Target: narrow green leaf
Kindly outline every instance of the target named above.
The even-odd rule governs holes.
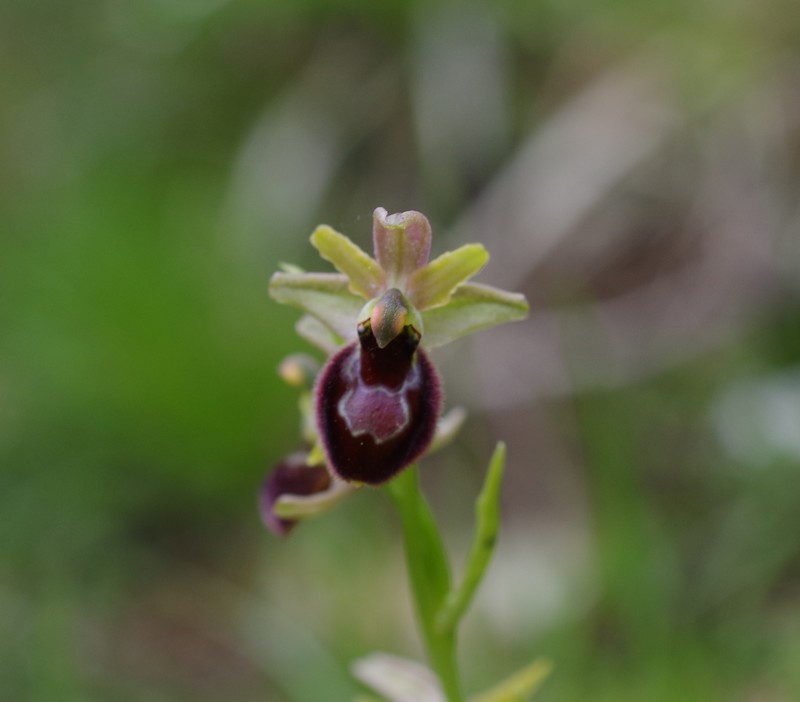
[[[279,302],[297,307],[316,318],[340,337],[347,340],[355,338],[358,314],[363,306],[363,301],[348,290],[348,280],[345,275],[325,273],[285,273],[279,272],[272,275],[269,288],[270,295]]]
[[[436,625],[439,632],[444,634],[455,631],[456,627],[468,608],[483,577],[493,552],[499,527],[499,496],[505,464],[506,448],[504,442],[499,442],[491,458],[482,490],[477,499],[475,508],[476,526],[474,538],[468,557],[463,580],[458,588],[449,593],[437,617]]]
[[[452,251],[446,252],[412,274],[408,281],[406,290],[412,303],[422,310],[446,304],[457,287],[479,272],[489,260],[489,254],[481,244],[469,244]]]
[[[552,670],[552,663],[545,659],[538,659],[487,692],[471,697],[469,702],[526,702],[541,686]]]
[[[520,294],[507,292],[491,286],[466,283],[456,289],[447,305],[427,310],[421,313],[425,330],[423,342],[426,347],[431,348],[441,346],[470,333],[508,322],[522,319],[527,316],[529,307],[525,297]]]
[[[347,237],[326,225],[319,225],[311,236],[311,243],[319,252],[322,257],[329,261],[343,274],[348,277],[350,291],[368,300],[378,295],[383,288],[385,277],[384,271],[377,262]]]

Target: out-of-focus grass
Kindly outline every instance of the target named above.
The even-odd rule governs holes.
[[[800,606],[798,602],[800,452],[791,427],[800,414],[797,213],[798,177],[797,13],[787,3],[669,5],[504,2],[455,4],[278,2],[40,2],[7,2],[0,11],[0,666],[0,697],[16,700],[346,700],[356,695],[346,662],[377,647],[418,657],[395,524],[383,496],[368,491],[279,544],[259,526],[254,493],[268,465],[296,445],[296,398],[273,373],[282,355],[303,346],[290,331],[296,316],[266,299],[267,278],[282,259],[318,268],[306,236],[323,219],[367,245],[371,208],[424,209],[435,225],[437,253],[467,237],[486,239],[495,257],[485,280],[524,290],[535,304],[530,322],[439,354],[451,402],[467,402],[474,416],[460,443],[430,462],[423,476],[456,553],[467,541],[473,494],[495,437],[509,443],[509,474],[497,569],[481,594],[465,640],[464,669],[471,688],[485,687],[543,653],[556,663],[541,700],[792,700],[800,696]]]

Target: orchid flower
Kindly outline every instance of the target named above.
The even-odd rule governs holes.
[[[434,442],[442,404],[441,381],[426,349],[436,348],[472,332],[526,317],[529,308],[524,296],[468,281],[484,267],[490,258],[482,244],[468,244],[430,260],[432,232],[427,218],[415,210],[391,215],[379,207],[373,213],[373,258],[342,234],[323,224],[311,235],[311,244],[337,269],[337,273],[309,273],[290,266],[272,276],[269,292],[276,301],[297,307],[305,313],[297,325],[298,334],[331,355],[315,382],[311,412],[315,447],[307,456],[308,465],[324,464],[333,476],[331,482],[319,481],[320,491],[342,493],[339,483],[376,485],[387,481],[425,454]],[[282,493],[271,483],[269,506],[280,507]]]

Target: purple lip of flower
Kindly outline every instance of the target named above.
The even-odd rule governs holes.
[[[278,518],[272,510],[278,499],[285,495],[310,496],[326,491],[331,486],[331,477],[325,466],[307,466],[305,453],[299,452],[290,455],[282,460],[269,475],[263,484],[259,496],[259,503],[262,521],[272,532],[280,536],[287,535],[296,524],[296,520]]]
[[[315,392],[315,401],[317,425],[329,466],[343,480],[376,485],[388,480],[423,454],[433,438],[441,406],[441,384],[437,373],[427,354],[419,347],[420,335],[412,325],[404,325],[382,348],[373,330],[374,315],[358,326],[359,339],[345,347],[330,359],[320,375]],[[390,290],[385,296],[387,305],[391,304],[394,292]],[[392,318],[388,323],[397,327],[396,319]],[[387,315],[379,313],[376,317],[385,319]]]

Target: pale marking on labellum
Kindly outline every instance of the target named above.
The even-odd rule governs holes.
[[[360,358],[357,352],[344,368],[344,375],[357,387],[350,388],[342,397],[337,404],[337,412],[345,422],[351,434],[355,437],[370,435],[375,443],[379,445],[394,438],[404,431],[410,420],[410,414],[407,401],[404,395],[408,390],[416,388],[420,382],[420,374],[418,365],[414,364],[402,386],[396,390],[391,390],[382,385],[369,386],[361,382],[358,376],[358,369]],[[394,422],[395,426],[391,432],[380,436],[375,434],[374,427],[375,413],[366,413],[361,417],[357,418],[352,416],[354,410],[358,411],[359,407],[353,408],[348,406],[357,391],[368,396],[373,394],[377,395],[381,394],[386,397],[377,401],[379,405],[383,405],[383,409],[395,409],[403,418]],[[361,401],[368,403],[371,398],[365,396]],[[382,419],[389,419],[385,415]]]
[[[337,405],[337,411],[344,420],[351,434],[356,438],[367,434],[371,436],[375,443],[379,445],[396,437],[409,425],[409,412],[407,400],[402,395],[402,391],[394,392],[380,386],[370,387],[362,386],[348,390]],[[376,424],[380,422],[392,422],[393,428],[387,433],[376,434]],[[364,402],[364,407],[347,407],[354,400],[358,402]],[[383,412],[375,411],[376,404]],[[381,395],[385,396],[379,399]]]

